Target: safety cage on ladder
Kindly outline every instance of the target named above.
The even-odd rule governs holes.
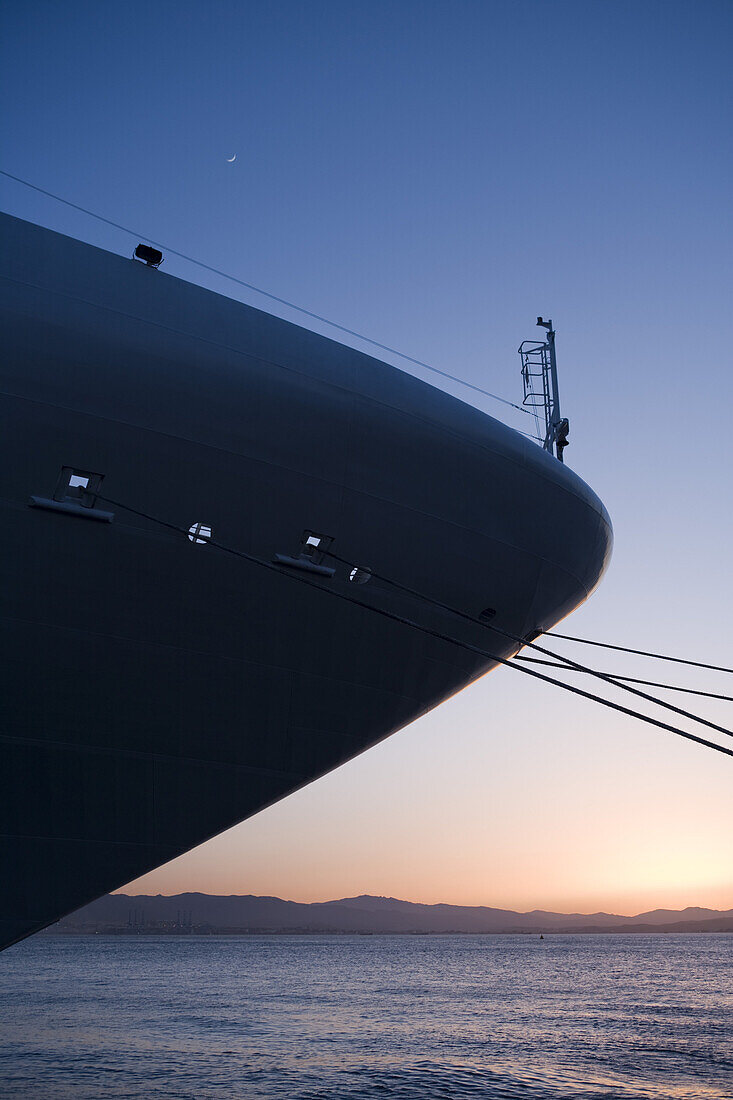
[[[555,452],[557,458],[563,462],[563,452],[568,443],[569,423],[567,419],[561,418],[555,354],[555,333],[552,327],[552,321],[545,321],[539,316],[536,324],[547,329],[547,339],[543,342],[528,340],[523,341],[518,350],[520,356],[524,393],[523,404],[535,414],[538,426],[538,434],[544,449],[551,453]],[[541,412],[544,420],[544,440],[539,418]]]

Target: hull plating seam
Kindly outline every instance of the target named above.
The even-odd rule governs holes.
[[[4,391],[0,391],[0,396],[94,420],[99,420],[172,441],[206,449],[222,456],[229,456],[257,464],[265,468],[296,475],[300,472],[294,467],[268,461],[248,453],[219,447],[207,442],[155,429],[129,421],[98,414],[93,412]],[[351,492],[377,503],[391,505],[403,512],[436,520],[472,535],[482,536],[483,532],[427,510],[411,507],[395,499],[346,486]],[[588,587],[580,577],[564,564],[562,570],[583,588],[586,600],[594,589]],[[313,478],[325,486],[343,490],[344,484],[325,477]],[[501,540],[501,545],[518,554],[527,554],[527,549],[506,540]],[[558,564],[555,560],[533,551],[533,558],[557,569]],[[13,508],[26,508],[28,503],[1,498],[2,502]],[[116,519],[116,526],[125,526],[132,531],[139,531],[134,525],[121,523]],[[602,514],[598,512],[598,526],[600,530],[604,521]],[[559,486],[573,496],[577,496],[565,486]],[[178,525],[168,524],[177,531],[181,530]],[[581,503],[585,504],[581,497],[576,497]],[[488,454],[494,452],[487,448]],[[360,556],[356,553],[354,561]]]
[[[12,283],[26,288],[76,301],[94,310],[101,310],[188,340],[197,341],[219,351],[225,351],[242,358],[295,376],[306,382],[314,382],[313,378],[308,372],[211,339],[198,334],[179,329],[96,302],[46,287],[8,278],[0,275],[0,279],[6,279]],[[459,441],[464,446],[475,447],[504,461],[512,462],[522,469],[526,464],[483,442],[468,439],[454,429],[439,421],[416,413],[327,379],[316,378],[319,385],[352,398],[356,398],[410,419],[418,423],[423,423],[443,434]],[[560,485],[563,490],[576,496],[586,505],[588,500],[568,485]],[[556,487],[556,482],[538,467],[532,471]],[[429,384],[415,378],[417,382],[429,387]],[[134,422],[118,421],[138,427]],[[187,440],[196,444],[200,441]],[[249,458],[253,456],[241,455]]]

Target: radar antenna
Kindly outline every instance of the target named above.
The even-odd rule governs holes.
[[[551,320],[545,321],[541,316],[537,318],[537,325],[547,330],[547,339],[543,342],[525,340],[518,349],[521,359],[524,390],[523,404],[533,411],[543,409],[545,421],[545,436],[542,444],[544,449],[553,454],[562,462],[564,448],[568,445],[569,421],[561,416],[555,350],[555,333]]]

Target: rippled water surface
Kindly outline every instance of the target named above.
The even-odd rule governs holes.
[[[518,936],[36,937],[0,954],[0,1007],[3,1041],[0,1051],[0,1093],[6,1098],[145,1098],[286,1098],[290,1100],[395,1098],[399,1100],[498,1098],[505,1100],[632,1098],[722,1100],[733,1096],[733,935],[608,936]]]

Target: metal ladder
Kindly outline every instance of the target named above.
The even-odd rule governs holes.
[[[534,411],[539,423],[539,411],[543,410],[545,435],[542,441],[543,449],[554,454],[562,463],[564,449],[568,444],[569,421],[561,416],[555,352],[555,334],[551,320],[545,322],[542,317],[537,317],[537,325],[547,329],[547,339],[543,342],[524,340],[518,350],[522,365],[521,369],[524,389],[523,404]]]

